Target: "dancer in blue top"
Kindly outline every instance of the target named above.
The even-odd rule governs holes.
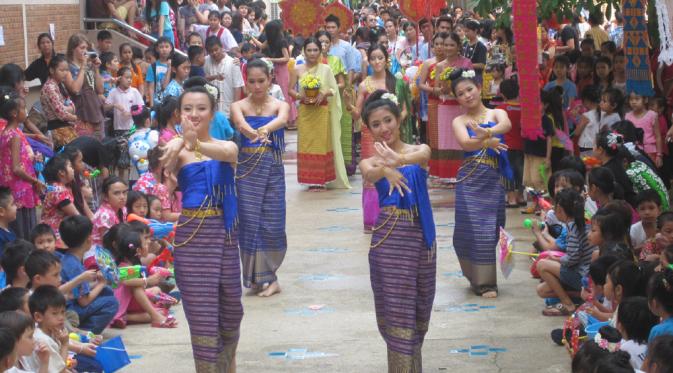
[[[451,73],[451,87],[456,98],[467,113],[454,119],[452,124],[455,137],[465,152],[464,159],[457,177],[455,212],[455,225],[453,243],[463,274],[470,282],[472,290],[478,295],[488,298],[497,297],[496,255],[495,251],[499,236],[499,229],[505,225],[505,191],[500,178],[512,179],[512,173],[506,153],[507,145],[503,143],[502,135],[511,129],[511,123],[505,111],[498,109],[486,109],[481,99],[481,89],[475,81],[474,71],[457,69]]]
[[[285,228],[286,209],[285,196],[285,177],[282,156],[284,148],[284,128],[289,116],[289,107],[287,103],[276,99],[270,96],[271,78],[268,65],[263,60],[258,59],[248,62],[246,87],[249,97],[232,104],[231,111],[232,120],[242,135],[237,174],[240,225],[239,232],[244,286],[249,287],[260,296],[267,297],[281,291],[277,278],[276,273],[283,260],[287,249],[287,242]]]
[[[175,137],[163,147],[164,155],[161,159],[167,171],[177,173],[179,186],[183,194],[182,201],[183,209],[178,221],[174,242],[174,258],[176,281],[181,293],[187,320],[189,324],[195,364],[197,372],[235,372],[235,354],[243,312],[241,300],[240,265],[237,234],[237,206],[234,165],[238,158],[238,148],[233,142],[213,139],[209,133],[209,125],[215,112],[215,99],[204,87],[193,87],[186,90],[180,97],[178,105],[181,115],[183,137]]]
[[[427,331],[435,293],[436,260],[435,251],[436,246],[434,221],[427,186],[427,169],[431,151],[428,145],[412,145],[402,142],[400,138],[401,113],[396,96],[383,90],[372,92],[366,102],[361,116],[373,136],[376,154],[360,162],[360,168],[364,179],[376,185],[379,198],[380,213],[373,229],[371,245],[369,253],[370,277],[375,299],[376,316],[379,330],[387,345],[389,372],[422,372],[421,348]]]

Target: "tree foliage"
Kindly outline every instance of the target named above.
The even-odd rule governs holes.
[[[549,19],[554,13],[560,19],[572,19],[574,9],[586,9],[591,11],[597,8],[606,10],[605,15],[609,19],[614,11],[619,10],[621,1],[619,0],[537,0],[537,10],[538,16],[542,19]],[[512,0],[479,0],[475,9],[481,16],[496,13],[496,24],[510,26],[511,21]]]

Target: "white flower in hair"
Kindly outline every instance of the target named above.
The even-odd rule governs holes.
[[[476,75],[474,70],[465,70],[467,71],[463,71],[461,75],[462,78],[474,78]]]
[[[381,98],[384,99],[388,100],[392,102],[396,105],[399,105],[397,97],[394,94],[390,93],[386,93],[382,95]]]
[[[214,97],[216,99],[218,99],[219,95],[219,92],[218,88],[213,85],[209,84],[205,84],[204,86],[210,95]]]

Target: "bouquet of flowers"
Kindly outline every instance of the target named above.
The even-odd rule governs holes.
[[[316,76],[310,73],[306,73],[300,80],[300,86],[305,90],[316,90],[320,88],[321,87],[321,83],[320,79]]]
[[[450,82],[450,76],[454,69],[454,68],[449,66],[449,67],[446,68],[440,73],[439,78],[441,81],[445,81]]]

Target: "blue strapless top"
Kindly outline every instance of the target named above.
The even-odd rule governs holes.
[[[237,217],[237,202],[235,178],[235,171],[229,163],[213,160],[205,161],[187,164],[181,168],[178,174],[178,182],[182,195],[182,204],[183,208],[191,209],[208,208],[223,208],[225,228],[229,231],[234,228]]]
[[[510,166],[508,157],[507,155],[507,151],[501,151],[499,154],[494,150],[490,148],[486,150],[486,156],[494,158],[498,160],[499,171],[501,175],[509,180],[513,180],[513,172]],[[483,150],[479,149],[474,151],[464,152],[464,157],[467,158],[478,155]],[[497,124],[493,122],[488,122],[484,124],[480,124],[480,127],[485,128],[492,128]],[[467,127],[468,134],[472,139],[475,135],[471,128]],[[493,136],[499,139],[504,143],[504,136],[501,134]]]
[[[405,191],[403,197],[395,188],[391,194],[389,194],[390,184],[386,178],[382,178],[375,183],[379,198],[379,207],[393,206],[399,209],[408,209],[417,211],[418,215],[423,231],[424,241],[428,249],[434,249],[436,242],[436,237],[434,220],[427,187],[428,172],[419,165],[413,164],[397,168],[407,180],[407,186],[411,189],[411,193]]]
[[[269,134],[270,144],[264,145],[259,142],[252,143],[247,137],[241,135],[241,147],[256,147],[267,146],[271,148],[276,152],[281,153],[284,151],[284,129],[281,128],[274,131]],[[245,116],[246,121],[253,129],[257,130],[270,122],[276,118],[276,116]]]

